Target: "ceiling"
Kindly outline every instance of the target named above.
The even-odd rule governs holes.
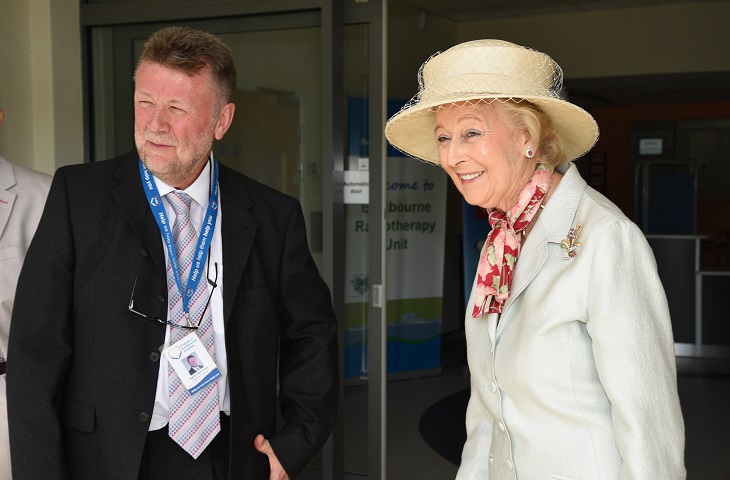
[[[730,72],[708,72],[706,73],[691,73],[635,76],[579,79],[565,79],[565,85],[568,96],[572,102],[586,108],[603,105],[624,105],[699,102],[714,101],[730,101]]]
[[[646,104],[730,100],[730,72],[692,73],[580,79],[565,79],[565,86],[571,101],[586,108],[597,105]],[[691,3],[696,0],[398,0],[399,2],[459,23],[493,19],[509,19],[550,14],[574,13],[626,8],[661,6],[674,4]],[[708,0],[713,1],[730,1],[726,0]]]
[[[399,2],[452,20],[456,22],[465,22],[504,18],[515,18],[538,15],[588,12],[612,9],[645,7],[693,3],[697,0],[398,0]],[[707,1],[728,1],[726,0],[703,0]]]

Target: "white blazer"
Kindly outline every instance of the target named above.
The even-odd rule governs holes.
[[[558,169],[565,174],[525,241],[517,263],[510,294],[498,323],[496,314],[471,319],[471,297],[465,322],[472,393],[466,415],[467,436],[457,480],[617,480],[671,480],[685,478],[684,458],[684,427],[677,391],[673,337],[666,298],[659,279],[653,254],[641,231],[615,205],[585,183],[572,163]],[[583,224],[575,257],[569,258],[560,246],[571,228]]]
[[[0,278],[0,351],[7,357],[7,338],[10,322],[10,317],[17,280],[28,246],[34,234],[42,212],[51,182],[51,176],[10,162],[0,155],[0,270],[2,274]]]
[[[34,234],[42,212],[51,182],[51,176],[11,163],[0,154],[0,352],[7,358],[8,335],[17,280],[24,260],[26,251]],[[5,391],[5,375],[0,377],[0,480],[10,480],[10,460],[8,446],[8,433]]]

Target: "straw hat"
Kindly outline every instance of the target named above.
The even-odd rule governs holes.
[[[562,139],[567,161],[578,158],[592,148],[598,137],[598,127],[592,116],[583,109],[560,98],[564,75],[558,64],[546,54],[508,42],[499,40],[476,40],[459,44],[428,59],[419,69],[419,92],[397,113],[387,121],[384,135],[394,147],[408,155],[429,162],[439,164],[438,146],[435,133],[435,111],[441,108],[448,108],[459,102],[493,101],[499,99],[526,100],[536,105],[551,118],[557,134]]]

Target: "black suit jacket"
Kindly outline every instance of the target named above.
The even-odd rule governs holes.
[[[15,301],[10,338],[7,393],[13,474],[15,479],[137,479],[154,401],[165,325],[130,314],[127,307],[137,268],[142,261],[135,297],[135,309],[166,319],[167,299],[164,251],[160,233],[146,201],[139,176],[137,152],[107,161],[64,167],[56,172],[46,207],[21,273]],[[268,438],[287,473],[294,477],[326,441],[334,422],[337,404],[337,366],[336,325],[328,289],[320,277],[308,249],[302,211],[297,201],[221,165],[219,179],[222,203],[223,297],[231,407],[231,478],[268,479],[268,459],[253,448],[254,437],[261,432]],[[277,372],[280,389],[278,396],[285,425],[276,431]]]

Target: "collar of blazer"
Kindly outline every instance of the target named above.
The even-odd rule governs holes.
[[[230,314],[246,263],[253,246],[258,223],[251,211],[255,204],[254,198],[248,191],[244,176],[221,164],[219,177],[222,212],[221,232],[223,239],[223,272],[224,318],[230,318]],[[147,203],[139,173],[137,152],[133,151],[122,157],[114,177],[120,182],[112,190],[112,194],[116,199],[120,209],[140,240],[140,245],[144,247],[149,253],[161,275],[165,275],[166,267],[162,242],[157,224]],[[231,249],[226,246],[236,246]]]
[[[16,185],[16,180],[13,165],[0,154],[0,189],[7,190],[12,187]]]
[[[564,240],[567,233],[573,225],[576,212],[582,195],[587,185],[585,181],[579,174],[573,162],[558,166],[557,171],[563,174],[563,178],[553,193],[541,215],[540,221],[535,224],[524,244],[518,260],[519,267],[515,269],[511,294],[504,306],[505,311],[534,278],[545,263],[547,256],[549,243],[559,244]]]
[[[112,189],[111,193],[115,198],[122,213],[136,234],[140,242],[140,248],[144,248],[150,255],[160,273],[164,275],[166,270],[163,248],[158,227],[147,203],[139,173],[137,152],[133,151],[123,156],[114,177],[119,181],[118,185]]]
[[[0,234],[1,236],[10,218],[10,215],[16,199],[16,194],[8,190],[16,185],[16,180],[13,165],[0,154]]]

